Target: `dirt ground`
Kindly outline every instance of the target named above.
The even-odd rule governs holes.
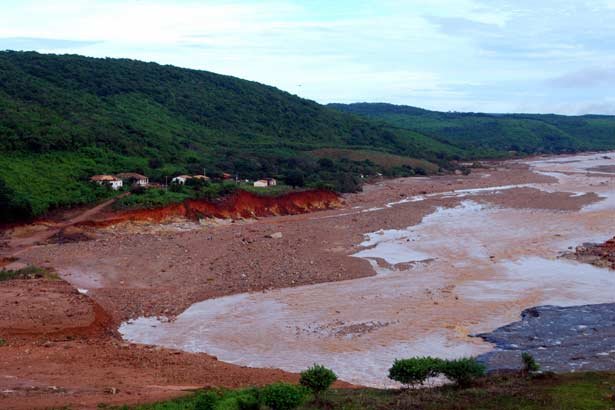
[[[372,276],[375,272],[366,260],[353,257],[366,233],[381,229],[401,228],[414,225],[434,209],[436,201],[431,199],[389,208],[386,204],[413,196],[464,189],[550,181],[550,177],[531,173],[524,164],[508,162],[476,170],[469,176],[456,175],[380,181],[366,186],[364,192],[345,196],[343,208],[307,214],[235,221],[208,221],[200,223],[179,220],[162,226],[144,223],[127,223],[104,228],[89,228],[74,237],[87,240],[57,241],[41,226],[20,227],[4,232],[5,246],[0,251],[5,256],[17,255],[19,262],[52,268],[60,274],[62,280],[13,280],[0,282],[0,337],[7,343],[0,347],[0,408],[46,408],[68,405],[74,408],[94,408],[100,403],[136,403],[172,397],[188,390],[206,386],[234,387],[264,384],[280,380],[297,380],[297,376],[277,370],[246,368],[220,362],[214,357],[124,343],[116,332],[121,321],[142,316],[179,314],[193,303],[217,296]],[[573,197],[567,194],[542,192],[527,187],[477,196],[476,200],[517,207],[574,210],[597,199],[591,195]],[[438,199],[437,205],[455,206],[459,198]],[[35,245],[42,240],[48,244]]]

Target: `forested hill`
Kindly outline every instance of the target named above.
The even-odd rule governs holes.
[[[379,103],[356,103],[354,104],[330,104],[329,106],[343,112],[357,114],[395,127],[420,133],[433,138],[443,143],[453,145],[467,152],[482,156],[508,156],[511,151],[518,154],[555,153],[591,150],[615,149],[615,116],[594,115],[570,116],[547,114],[493,114],[446,112],[437,112],[414,107]]]
[[[441,167],[447,167],[446,158],[461,154],[461,150],[411,131],[380,125],[360,117],[340,112],[265,85],[213,73],[123,59],[98,59],[72,55],[46,55],[33,52],[8,52],[0,52],[0,210],[5,220],[10,215],[39,215],[51,208],[93,201],[96,197],[86,179],[93,174],[135,171],[146,174],[154,181],[182,173],[232,173],[244,178],[278,177],[283,179],[292,173],[305,175],[306,184],[328,183],[341,190],[353,190],[357,185],[356,174],[382,172],[382,167],[363,161],[351,161],[336,157],[324,160],[312,152],[324,148],[339,148],[365,151],[369,150],[427,159]]]
[[[226,172],[250,179],[269,177],[297,181],[313,186],[326,184],[340,191],[352,191],[359,187],[361,174],[409,175],[436,172],[452,168],[450,160],[509,155],[509,149],[524,153],[555,152],[614,147],[614,120],[610,117],[500,116],[436,113],[412,108],[368,104],[324,106],[266,85],[214,73],[123,59],[100,59],[71,55],[57,55],[6,51],[0,53],[0,221],[41,215],[50,209],[95,201],[105,194],[88,182],[90,175],[105,173],[136,172],[147,175],[154,183],[182,173],[217,175]]]

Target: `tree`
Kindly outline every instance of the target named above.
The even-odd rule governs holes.
[[[336,374],[331,370],[321,365],[316,364],[301,373],[300,384],[312,391],[315,396],[319,398],[321,393],[327,390],[337,379]]]
[[[292,171],[286,176],[285,181],[286,183],[294,188],[298,187],[302,187],[305,186],[305,177],[303,173],[299,171]]]
[[[485,375],[485,366],[474,358],[462,358],[458,359],[442,361],[440,369],[441,373],[446,376],[449,380],[454,381],[458,386],[465,387],[469,385],[477,378]]]
[[[273,410],[292,410],[300,406],[303,402],[305,398],[305,392],[302,387],[293,385],[286,383],[276,383],[264,387],[260,392],[259,397],[261,402]]]
[[[442,362],[440,359],[429,357],[414,357],[407,359],[397,359],[389,371],[389,378],[407,386],[417,386],[425,382],[428,378],[437,376],[440,370]]]

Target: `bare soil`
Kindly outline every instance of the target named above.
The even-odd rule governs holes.
[[[365,277],[375,273],[366,260],[352,257],[366,233],[381,229],[401,228],[416,224],[435,207],[436,201],[430,199],[407,206],[387,208],[386,204],[412,196],[470,188],[551,181],[549,177],[532,173],[523,165],[510,162],[475,171],[470,176],[444,176],[380,181],[365,187],[364,192],[345,196],[343,208],[306,214],[226,221],[210,220],[204,224],[178,220],[163,226],[151,223],[129,222],[103,228],[86,226],[69,232],[71,240],[63,240],[60,231],[68,225],[55,222],[53,233],[39,226],[18,227],[4,233],[5,247],[0,250],[7,257],[16,255],[20,262],[54,268],[63,279],[57,281],[41,280],[0,282],[0,337],[9,343],[0,348],[0,408],[40,408],[69,405],[75,408],[95,408],[98,403],[135,403],[173,397],[185,391],[205,386],[231,387],[260,385],[280,380],[296,381],[298,376],[277,370],[247,368],[220,362],[215,357],[124,343],[115,332],[121,321],[142,316],[178,314],[194,303],[217,296]],[[532,208],[575,210],[597,198],[545,193],[523,188],[477,197],[482,201]],[[460,199],[440,200],[437,204],[456,205]],[[77,292],[77,288],[88,290],[86,294]],[[374,207],[385,209],[371,213]]]

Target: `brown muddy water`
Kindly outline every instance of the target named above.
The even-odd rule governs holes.
[[[567,306],[596,303],[615,302],[615,274],[611,271],[557,257],[564,251],[583,242],[601,242],[613,236],[615,223],[615,173],[602,171],[615,164],[610,153],[559,157],[527,161],[534,171],[556,177],[556,183],[522,185],[548,192],[568,192],[577,197],[593,191],[602,199],[575,212],[553,210],[519,209],[488,205],[474,201],[479,195],[518,188],[511,186],[464,190],[430,196],[462,198],[460,204],[452,208],[439,207],[417,225],[398,230],[383,230],[366,234],[362,250],[354,256],[369,260],[378,275],[362,279],[276,290],[264,293],[240,294],[196,303],[172,321],[157,317],[141,318],[123,323],[119,330],[126,340],[215,355],[222,361],[254,367],[270,367],[299,372],[315,362],[331,367],[341,379],[358,384],[377,386],[394,386],[385,376],[395,358],[426,355],[450,358],[484,353],[493,349],[493,345],[468,335],[488,331],[518,319],[521,311],[532,306],[548,304]],[[411,206],[426,197],[419,196],[385,205],[389,207]]]

